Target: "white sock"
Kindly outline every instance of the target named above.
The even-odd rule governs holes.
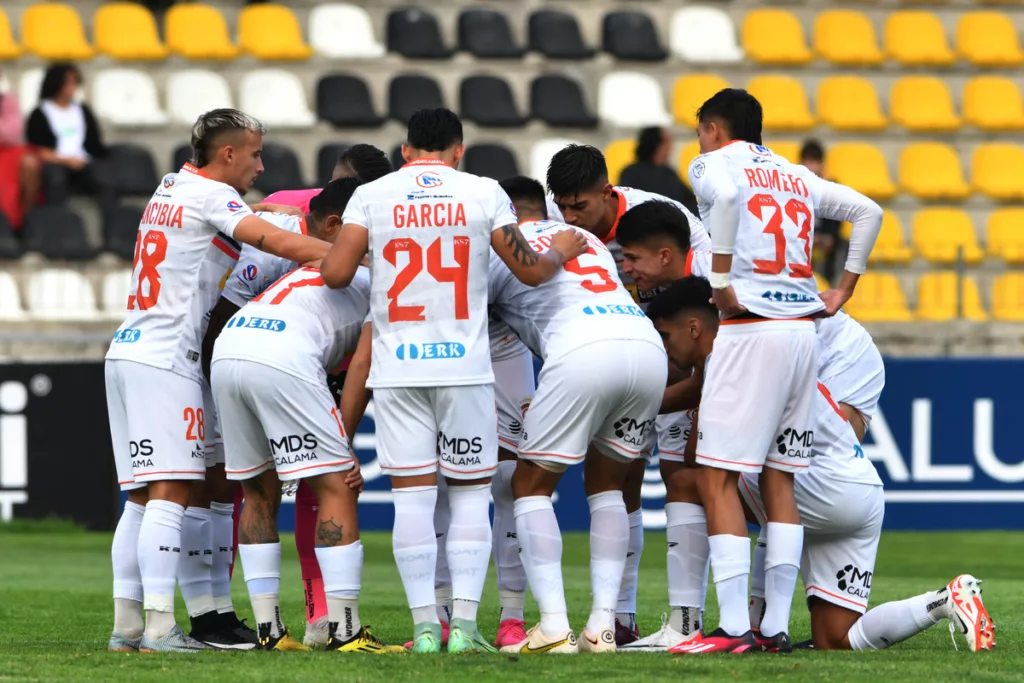
[[[550,496],[531,496],[514,500],[514,511],[518,539],[522,550],[521,555],[531,591],[538,605],[541,616],[540,626],[543,633],[549,637],[560,637],[569,627],[561,570],[562,540]]]
[[[437,498],[437,486],[394,488],[393,495],[395,511],[393,534],[393,552],[415,623],[438,622],[434,592],[437,555],[437,545],[434,526],[434,515]]]
[[[437,618],[443,623],[450,623],[452,616],[452,592],[451,579],[447,555],[447,543],[451,518],[451,513],[448,495],[448,485],[444,477],[438,477],[437,499],[434,512],[434,521],[435,535],[437,542],[437,556],[435,574],[435,599]]]
[[[765,600],[765,568],[767,537],[767,529],[763,526],[756,541],[753,556],[753,562],[751,571],[750,598],[748,612],[749,622],[752,629],[759,629],[764,618],[766,605]]]
[[[210,509],[189,506],[185,511],[182,527],[182,549],[178,567],[178,581],[190,618],[215,611],[212,589],[211,571],[212,565],[212,522]]]
[[[671,502],[666,504],[667,573],[669,602],[671,609],[669,626],[678,632],[687,635],[698,632],[701,627],[701,614],[707,589],[708,565],[710,552],[705,511],[702,506],[690,503]]]
[[[628,514],[629,533],[628,546],[622,583],[619,591],[616,612],[616,618],[620,622],[632,629],[635,624],[635,619],[638,583],[638,572],[644,545],[644,533],[642,508]]]
[[[212,502],[210,507],[211,515],[211,530],[213,557],[211,569],[211,587],[215,607],[219,613],[226,613],[234,611],[231,595],[231,587],[230,568],[234,554],[233,541],[233,504]]]
[[[767,534],[770,541],[767,546],[765,556],[765,612],[761,622],[761,633],[767,638],[782,632],[788,632],[790,615],[795,587],[801,560],[804,533],[802,525],[768,522],[766,526]]]
[[[587,497],[591,517],[590,532],[590,568],[592,591],[592,609],[585,629],[596,636],[606,629],[614,629],[616,604],[622,583],[630,537],[627,514],[621,491],[606,491]]]
[[[520,556],[513,508],[514,502],[511,485],[511,481],[516,465],[516,461],[501,461],[491,483],[491,494],[494,501],[494,516],[492,530],[492,551],[496,569],[501,608],[500,621],[510,619],[524,621],[523,609],[525,600],[526,574]]]
[[[448,563],[452,580],[453,618],[474,621],[486,581],[491,549],[491,528],[489,518],[490,496],[490,485],[449,486],[449,501],[451,517],[447,547]]]
[[[144,626],[142,612],[143,589],[138,557],[139,533],[146,507],[127,501],[114,534],[111,549],[113,573],[114,622],[113,631],[127,638],[136,638],[142,635]]]
[[[315,552],[322,573],[327,603],[329,622],[337,624],[335,633],[343,641],[349,640],[359,633],[361,626],[358,609],[358,599],[361,589],[361,576],[363,564],[364,550],[360,540],[351,544],[331,547],[316,547]]]
[[[750,563],[750,541],[748,537],[722,534],[709,537],[710,558],[720,611],[719,627],[729,635],[738,636],[750,629],[746,612],[747,602],[747,591]]]
[[[238,548],[245,582],[249,592],[258,631],[262,631],[264,627],[268,627],[271,636],[278,637],[283,634],[283,626],[280,619],[279,599],[281,568],[281,542],[257,544],[239,544]]]
[[[450,623],[452,616],[452,605],[453,601],[452,592],[452,586],[448,583],[447,585],[435,586],[434,594],[435,594],[436,611],[438,619],[443,623]],[[445,567],[447,571],[447,562],[445,562]],[[440,556],[440,548],[439,550],[439,558]]]
[[[185,507],[163,500],[150,500],[146,506],[139,532],[138,551],[138,560],[143,587],[144,605],[147,615],[145,633],[152,639],[159,639],[174,627],[174,602],[176,578],[181,544],[181,530]]]
[[[855,623],[848,633],[848,638],[852,649],[856,651],[885,649],[925,630],[941,620],[950,616],[948,590],[941,589],[900,601],[885,603],[870,610]]]

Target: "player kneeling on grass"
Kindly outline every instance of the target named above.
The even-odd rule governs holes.
[[[492,255],[490,293],[495,311],[544,362],[537,391],[524,420],[517,465],[512,480],[516,529],[528,581],[541,613],[541,622],[529,631],[524,641],[501,648],[503,652],[535,653],[615,652],[615,616],[629,542],[629,524],[622,492],[630,468],[653,444],[654,423],[666,384],[668,361],[654,328],[615,274],[615,260],[605,245],[592,234],[579,231],[587,237],[587,252],[568,262],[552,280],[533,289],[523,285]],[[591,516],[590,559],[593,604],[587,624],[578,641],[569,625],[561,572],[562,541],[551,498],[567,466],[584,463],[586,489]],[[567,226],[547,219],[543,187],[529,178],[513,178],[500,183],[515,205],[522,233],[537,252],[548,249],[552,236]]]
[[[971,650],[989,649],[994,643],[994,626],[982,602],[979,581],[970,575],[960,575],[944,588],[901,601],[886,603],[868,611],[867,606],[884,511],[884,493],[875,468],[864,456],[854,429],[826,387],[819,382],[814,405],[814,438],[809,468],[794,477],[795,499],[805,532],[800,570],[811,615],[812,640],[815,649],[880,650],[919,633],[943,619],[950,619],[963,633]],[[673,363],[704,369],[718,330],[718,310],[709,302],[711,287],[703,278],[687,277],[671,285],[648,309]],[[748,519],[764,527],[766,522],[758,477],[745,472],[738,483]],[[751,609],[751,628],[758,630],[763,610]],[[763,584],[764,560],[755,565],[755,583]]]
[[[316,269],[300,268],[280,280],[231,318],[215,344],[210,376],[224,437],[227,477],[242,481],[245,499],[239,530],[239,552],[256,619],[261,649],[309,650],[288,635],[279,614],[281,548],[276,523],[281,494],[280,480],[306,479],[320,502],[315,547],[327,594],[329,629],[328,650],[375,652],[403,651],[383,644],[359,623],[358,606],[363,556],[358,530],[357,499],[362,480],[347,434],[354,430],[362,415],[342,416],[326,386],[326,369],[336,367],[347,353],[354,351],[369,307],[369,272],[362,268],[347,289],[328,290]]]

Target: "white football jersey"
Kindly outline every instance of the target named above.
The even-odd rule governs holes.
[[[882,486],[882,482],[873,463],[866,458],[862,447],[857,441],[855,433],[824,385],[819,382],[818,392],[815,398],[814,409],[817,418],[815,424],[812,451],[808,473],[826,473],[829,478],[838,481]],[[797,473],[797,478],[805,473]]]
[[[250,245],[243,245],[232,277],[229,278],[223,290],[223,296],[232,303],[240,307],[246,304],[283,276],[300,267],[298,263],[257,249]],[[269,212],[260,212],[256,215],[282,229],[298,234],[308,235],[305,217]]]
[[[496,314],[491,314],[488,329],[491,359],[492,363],[502,361],[530,352],[513,330]]]
[[[215,302],[226,279],[224,270],[219,267],[214,251],[232,248],[222,239],[217,238],[218,232],[230,238],[239,221],[253,214],[234,188],[209,178],[191,164],[186,164],[180,172],[166,175],[147,206],[140,223],[125,319],[115,335],[106,358],[129,360],[169,370],[191,378],[201,379],[200,354],[204,319]],[[230,260],[237,260],[236,249]]]
[[[595,235],[577,228],[587,239],[589,246],[587,253],[567,263],[552,280],[537,287],[529,287],[519,282],[496,254],[492,255],[490,286],[490,296],[496,311],[518,335],[528,348],[543,359],[558,357],[591,342],[601,340],[646,340],[661,347],[662,342],[650,321],[635,303],[616,275],[615,261],[609,250]],[[520,224],[521,231],[536,252],[546,252],[551,244],[551,235],[571,226],[552,221],[537,221]]]
[[[330,289],[325,285],[318,269],[300,268],[278,281],[240,309],[228,322],[215,343],[213,360],[229,358],[258,362],[320,385],[326,382],[327,371],[338,367],[346,355],[354,352],[369,307],[370,279],[368,270],[360,266],[350,286],[339,289]]]
[[[855,365],[860,358],[874,347],[873,339],[867,330],[841,309],[834,316],[815,320],[819,345],[819,377],[833,376]]]
[[[495,180],[463,173],[439,161],[427,159],[412,162],[392,173],[358,188],[347,205],[343,221],[367,228],[372,276],[371,306],[373,337],[371,372],[366,386],[371,388],[456,386],[493,383],[488,332],[487,284],[492,231],[517,222],[512,203]]]
[[[620,198],[616,220],[609,233],[602,239],[615,260],[619,278],[630,293],[636,303],[645,309],[657,294],[657,291],[640,291],[630,276],[622,271],[623,258],[620,246],[615,238],[619,218],[630,209],[640,204],[651,201],[663,201],[671,203],[680,209],[687,218],[690,226],[690,235],[691,248],[699,250],[710,250],[711,244],[710,237],[700,218],[691,213],[684,205],[670,198],[654,193],[623,186],[615,186],[613,190]],[[548,218],[553,221],[564,222],[564,217],[553,200],[553,196],[549,194],[547,198]]]
[[[735,141],[717,150],[697,157],[690,165],[689,178],[697,198],[702,219],[708,229],[713,229],[710,218],[715,199],[721,192],[736,193],[737,228],[730,279],[739,303],[755,314],[769,318],[788,319],[804,317],[823,309],[824,305],[819,296],[811,265],[814,225],[821,196],[819,184],[824,182],[804,167],[792,163],[763,146]]]

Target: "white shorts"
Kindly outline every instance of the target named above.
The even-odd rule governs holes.
[[[139,489],[151,482],[170,480],[203,480],[205,476],[205,416],[201,386],[199,382],[171,371],[123,359],[105,360],[105,383],[111,434],[117,476],[121,490]]]
[[[519,454],[521,458],[563,467],[582,462],[591,443],[607,456],[620,460],[629,461],[644,457],[654,444],[654,425],[663,396],[667,378],[667,364],[664,348],[645,341],[610,340],[593,342],[554,359],[547,359],[540,373],[537,392],[526,416]]]
[[[807,468],[813,441],[813,403],[817,381],[817,342],[814,324],[809,320],[780,320],[743,319],[722,322],[707,367],[699,414],[699,428],[696,459],[699,464],[732,471],[758,473],[765,466],[787,472],[798,472]]]
[[[885,371],[883,359],[877,348],[872,345],[853,362],[820,379],[829,388],[835,401],[849,405],[856,409],[867,422],[875,413],[885,382]]]
[[[674,413],[659,415],[656,420],[658,456],[662,460],[677,462],[684,462],[684,455],[687,443],[689,439],[694,418],[697,414],[697,408]]]
[[[210,468],[225,463],[222,437],[220,433],[219,422],[211,387],[205,380],[202,385],[204,407],[206,420],[205,459],[206,467]]]
[[[492,367],[495,378],[494,390],[498,423],[497,435],[499,446],[514,453],[518,452],[518,444],[522,431],[524,418],[536,390],[532,353],[527,351],[520,355],[492,362]]]
[[[444,477],[467,480],[489,478],[497,467],[497,424],[493,384],[463,386],[411,388],[383,388],[374,390],[377,454],[382,473],[393,477],[412,476],[435,473],[439,467]]]
[[[226,478],[245,481],[275,467],[280,480],[287,481],[352,469],[355,461],[342,425],[341,414],[325,384],[316,377],[307,381],[285,372],[257,362],[235,359],[222,359],[212,362],[211,381],[223,437]]]

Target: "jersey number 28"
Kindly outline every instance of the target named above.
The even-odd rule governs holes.
[[[389,300],[389,322],[410,322],[425,321],[424,306],[399,305],[398,297],[424,269],[439,283],[453,283],[455,319],[464,320],[469,318],[468,288],[470,249],[470,238],[465,236],[454,236],[453,241],[455,266],[443,266],[441,260],[442,238],[437,238],[427,247],[425,260],[422,246],[412,239],[402,238],[391,239],[384,247],[382,253],[385,259],[394,267],[398,268],[398,253],[405,252],[408,256],[408,262],[397,274],[387,293]]]
[[[161,284],[157,266],[163,262],[166,257],[168,245],[166,234],[157,230],[151,230],[144,235],[140,232],[137,239],[133,263],[133,275],[139,267],[141,261],[141,268],[138,272],[137,289],[129,294],[127,306],[128,310],[146,310],[156,305],[161,289]]]
[[[748,211],[760,221],[765,221],[764,209],[769,207],[772,211],[764,227],[764,233],[774,236],[775,250],[775,258],[771,260],[753,259],[753,265],[755,274],[779,275],[788,264],[790,272],[789,276],[793,278],[809,278],[813,275],[811,263],[811,212],[805,203],[795,198],[789,199],[783,209],[771,194],[757,194],[750,198],[747,204]],[[804,263],[786,263],[787,231],[783,224],[785,216],[797,227],[796,238],[803,242]]]

